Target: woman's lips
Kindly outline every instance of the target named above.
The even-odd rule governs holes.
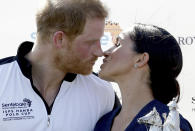
[[[104,65],[103,63],[100,67],[100,69],[103,69]]]
[[[103,59],[103,64],[99,67],[102,69],[105,65],[107,62],[107,60],[105,59]]]
[[[107,62],[106,58],[103,59],[103,65],[106,61]]]

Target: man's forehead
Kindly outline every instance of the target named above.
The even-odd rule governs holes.
[[[77,36],[76,39],[82,41],[99,41],[103,35],[104,34],[100,35],[96,35],[93,31],[92,33],[83,33]]]

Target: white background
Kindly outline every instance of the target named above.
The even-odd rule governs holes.
[[[144,23],[153,24],[157,25],[166,29],[177,38],[180,37],[195,37],[195,6],[195,0],[101,0],[105,3],[109,10],[110,14],[109,20],[112,20],[119,23],[123,30],[133,23],[138,22]],[[0,4],[0,58],[8,56],[15,55],[17,50],[18,45],[23,41],[28,40],[33,41],[32,33],[36,31],[35,20],[35,12],[39,4],[43,0],[20,0],[18,1],[2,0]],[[189,120],[195,130],[195,104],[192,104],[192,97],[195,97],[195,86],[194,82],[195,78],[195,71],[193,67],[195,67],[195,59],[192,57],[195,57],[195,38],[190,45],[181,45],[183,53],[184,62],[183,69],[178,79],[180,83],[181,89],[181,100],[179,103],[179,110],[182,115]],[[94,67],[94,71],[98,71],[101,60],[99,60]],[[194,109],[194,111],[191,110]]]

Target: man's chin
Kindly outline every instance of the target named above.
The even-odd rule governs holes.
[[[92,69],[91,71],[81,72],[80,74],[84,75],[88,75],[92,73]]]
[[[71,71],[72,73],[84,75],[88,75],[92,73],[93,69],[93,67],[92,66],[88,66],[86,65],[84,66],[80,67],[82,66],[75,68],[73,68],[75,69]]]
[[[83,75],[88,75],[92,73],[92,68],[88,69],[90,68],[83,70],[82,70],[77,73]]]

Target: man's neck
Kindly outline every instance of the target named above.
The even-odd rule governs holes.
[[[52,62],[52,56],[49,54],[45,54],[45,52],[40,50],[36,50],[36,47],[33,51],[26,55],[26,57],[30,62],[32,66],[32,78],[33,84],[38,90],[42,96],[46,101],[48,105],[51,105],[55,99],[58,93],[62,82],[66,74],[55,67],[53,65],[51,62]]]
[[[40,93],[49,105],[51,105],[53,102],[58,93],[62,82],[65,75],[65,74],[54,70],[54,69],[46,67],[38,67],[32,66],[32,79],[34,86],[38,89]]]

